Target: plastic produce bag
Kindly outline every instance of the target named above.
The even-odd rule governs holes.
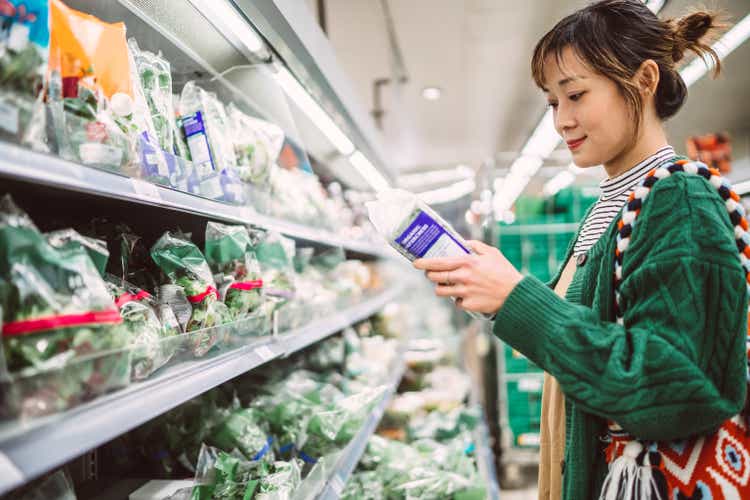
[[[21,491],[14,498],[17,500],[76,500],[76,495],[74,489],[72,480],[64,470],[60,469],[52,474],[46,476],[39,480],[35,481]]]
[[[261,478],[255,500],[291,500],[294,493],[301,484],[301,469],[299,460],[293,459],[287,462],[283,461],[274,462],[271,473]]]
[[[138,128],[130,114],[134,109],[129,57],[125,36],[125,23],[106,23],[90,15],[69,8],[59,0],[50,0],[50,15],[51,23],[49,69],[49,103],[54,124],[58,152],[63,158],[100,168],[119,171],[136,176],[137,144],[130,133]],[[108,106],[107,99],[112,99],[112,110]]]
[[[247,460],[270,463],[274,462],[274,454],[271,445],[272,441],[258,423],[258,416],[253,409],[244,409],[240,408],[233,411],[213,429],[207,439],[208,443],[226,451],[238,450]]]
[[[238,109],[233,102],[226,107],[231,126],[230,131],[241,179],[259,186],[264,186],[268,184],[271,166],[276,162],[284,142],[284,131],[275,124],[249,116]]]
[[[4,405],[8,411],[20,411],[25,415],[43,414],[66,408],[81,400],[127,384],[129,380],[129,354],[117,351],[129,344],[129,335],[101,277],[83,245],[71,239],[58,249],[50,245],[28,217],[6,195],[0,203],[0,275],[5,282],[4,301],[3,349],[8,370],[23,378],[14,385],[15,393],[5,394],[12,399]],[[13,407],[18,402],[23,408]]]
[[[179,326],[165,310],[161,313],[166,320],[164,324],[160,320],[157,304],[149,293],[121,280],[109,274],[106,278],[108,288],[113,297],[123,319],[124,325],[130,330],[133,348],[131,356],[132,362],[132,379],[141,380],[146,378],[169,361],[176,351],[180,340],[177,336],[181,334],[181,330]]]
[[[192,492],[192,500],[211,500],[222,499],[233,500],[238,499],[249,500],[253,499],[258,486],[258,480],[252,477],[259,475],[253,473],[256,467],[241,458],[234,455],[209,446],[203,445],[201,449],[196,470],[195,486]]]
[[[216,95],[201,88],[191,81],[185,84],[182,91],[180,102],[180,110],[182,125],[191,157],[196,169],[200,182],[201,195],[213,199],[220,199],[225,195],[222,183],[222,174],[226,171],[232,174],[236,168],[236,159],[229,129],[229,121],[223,104],[217,99]]]
[[[273,231],[268,233],[254,248],[256,256],[260,264],[265,293],[275,304],[273,309],[277,310],[295,297],[295,286],[293,260],[295,253],[295,242]]]
[[[220,292],[220,296],[228,308],[233,318],[239,319],[258,309],[262,301],[263,280],[261,278],[260,267],[254,253],[251,250],[251,239],[247,229],[243,226],[231,226],[212,222],[208,222],[206,227],[205,246],[206,259],[210,265]]]
[[[54,247],[62,249],[74,246],[83,246],[100,275],[104,276],[106,266],[110,255],[105,241],[81,235],[77,231],[70,229],[66,229],[45,233],[46,240]]]
[[[186,327],[187,332],[204,329],[209,329],[193,340],[193,353],[199,357],[205,355],[220,339],[214,327],[230,321],[229,313],[225,305],[219,301],[219,295],[210,269],[203,255],[195,245],[184,237],[167,232],[153,245],[151,252],[152,258],[173,285],[180,285],[192,307],[191,315]]]
[[[28,144],[37,149],[46,150],[45,138],[37,136],[44,131],[44,107],[41,99],[48,58],[50,37],[49,26],[49,5],[47,0],[5,0],[0,11],[0,21],[2,25],[0,32],[0,137],[19,143]]]

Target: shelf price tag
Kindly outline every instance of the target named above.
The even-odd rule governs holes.
[[[255,351],[261,359],[265,362],[266,362],[276,357],[273,351],[267,346],[262,346],[258,348]]]
[[[335,493],[335,494],[340,496],[343,491],[345,483],[344,482],[340,476],[340,475],[336,474],[331,480],[331,487]]]
[[[148,200],[157,201],[161,201],[161,197],[158,188],[153,184],[139,179],[131,178],[131,184],[133,188],[134,193],[139,197]]]

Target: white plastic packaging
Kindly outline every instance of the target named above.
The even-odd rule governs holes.
[[[366,203],[370,219],[376,229],[394,249],[411,261],[421,258],[458,257],[471,253],[469,245],[453,228],[432,209],[414,194],[400,189],[388,189],[379,192],[377,200]]]

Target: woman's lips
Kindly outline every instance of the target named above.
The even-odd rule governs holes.
[[[585,140],[586,138],[585,136],[583,137],[578,139],[567,141],[566,142],[567,145],[570,150],[573,151],[579,148]]]

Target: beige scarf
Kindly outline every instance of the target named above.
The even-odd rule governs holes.
[[[566,420],[564,396],[556,379],[545,372],[542,399],[542,408],[540,438],[540,460],[538,484],[539,500],[561,500],[562,488]],[[555,288],[555,293],[564,298],[576,269],[575,259],[571,258],[566,265]]]

